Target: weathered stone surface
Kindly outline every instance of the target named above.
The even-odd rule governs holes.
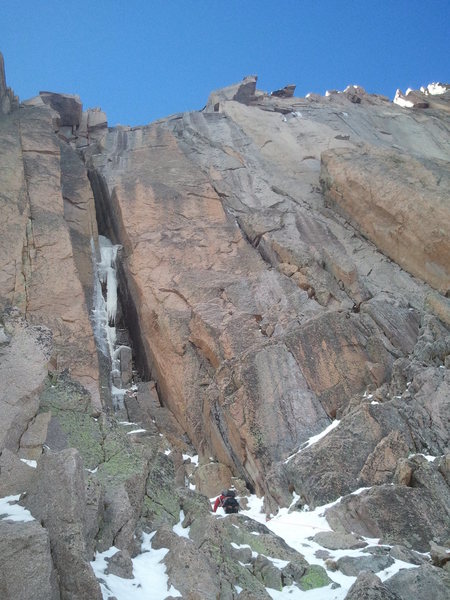
[[[283,98],[289,98],[293,97],[295,91],[296,85],[286,85],[286,86],[278,90],[273,91],[271,92],[271,96],[273,96]]]
[[[294,444],[303,441],[326,425],[327,419],[323,409],[311,393],[295,360],[283,344],[273,344],[262,331],[272,324],[283,332],[308,300],[307,295],[279,274],[268,271],[258,254],[249,246],[225,211],[215,190],[177,144],[177,138],[167,129],[154,125],[142,130],[118,132],[107,138],[108,153],[113,156],[120,152],[124,139],[134,149],[130,156],[136,173],[150,160],[153,165],[152,173],[140,177],[137,187],[127,176],[108,190],[101,187],[101,179],[93,177],[94,187],[102,197],[106,222],[127,239],[142,240],[139,244],[124,242],[124,266],[129,290],[145,290],[134,297],[139,322],[137,326],[149,368],[157,381],[161,400],[173,413],[202,456],[214,456],[222,463],[231,466],[259,489],[264,485],[259,464],[268,464],[274,456],[281,458],[287,454]],[[93,164],[108,182],[111,174],[108,160],[103,167],[93,155]],[[169,160],[175,175],[169,186],[165,180]],[[268,397],[263,410],[257,409],[262,390]],[[162,222],[168,235],[160,236]],[[115,205],[111,213],[108,196]],[[154,146],[159,138],[164,148]],[[195,253],[186,252],[186,248],[195,248]],[[187,217],[192,227],[184,227]],[[219,366],[227,360],[225,368]]]
[[[61,596],[62,600],[101,599],[100,588],[89,563],[91,557],[87,556],[85,507],[86,503],[82,461],[78,452],[73,448],[56,453],[48,452],[42,456],[38,464],[35,485],[28,492],[25,498],[26,506],[48,531],[52,553],[59,576]]]
[[[415,569],[400,570],[396,575],[385,581],[385,586],[390,590],[398,595],[401,600],[409,600],[413,598],[416,600],[447,600],[450,587],[450,574],[442,569],[437,568],[429,565],[423,565]]]
[[[0,114],[6,115],[16,108],[17,108],[18,104],[18,99],[10,88],[6,86],[6,82],[4,62],[3,56],[0,51]]]
[[[393,591],[386,587],[374,573],[370,572],[361,572],[358,576],[355,582],[351,587],[346,595],[345,600],[400,600],[400,597]]]
[[[330,205],[343,213],[370,239],[384,252],[401,266],[445,294],[450,286],[450,239],[443,223],[450,222],[450,214],[444,191],[450,183],[449,163],[441,162],[425,163],[401,153],[371,148],[363,150],[333,150],[322,154],[322,182]],[[421,183],[420,188],[416,183],[419,178]]]
[[[331,550],[344,549],[352,549],[363,548],[367,546],[367,542],[355,536],[356,535],[334,532],[319,532],[313,538],[315,542],[322,546]]]
[[[218,104],[223,101],[236,101],[247,105],[255,99],[257,76],[250,75],[244,78],[242,82],[211,92],[205,110],[208,111],[218,111]]]
[[[65,220],[62,184],[62,165],[64,161],[57,138],[52,129],[52,110],[47,106],[32,106],[13,113],[0,122],[0,149],[2,168],[0,175],[0,187],[4,190],[0,199],[0,208],[2,213],[0,253],[0,306],[17,305],[31,324],[44,325],[52,331],[54,340],[53,368],[58,371],[70,367],[72,374],[90,390],[93,402],[99,406],[98,366],[92,329],[79,276],[72,246],[70,223]],[[75,187],[79,190],[83,187],[83,177]],[[68,200],[75,198],[69,190],[65,195]],[[84,173],[84,190],[89,183]],[[81,162],[77,157],[78,165],[83,169]],[[91,221],[93,216],[91,195]],[[90,253],[90,239],[87,252]]]
[[[27,429],[22,436],[20,440],[20,455],[28,459],[38,459],[42,453],[42,447],[47,437],[47,431],[51,416],[51,412],[39,413],[29,424]]]
[[[36,475],[35,469],[19,459],[18,456],[6,448],[4,448],[0,455],[0,498],[11,495],[15,495],[23,493],[31,486]]]
[[[133,578],[133,566],[130,555],[124,550],[120,550],[111,557],[106,559],[108,563],[108,566],[105,573],[109,574],[110,573],[122,578],[129,579]]]
[[[330,508],[326,511],[326,517],[333,529],[350,532],[373,538],[380,538],[387,543],[408,543],[414,548],[422,552],[429,551],[429,540],[444,540],[448,538],[449,534],[448,494],[446,498],[447,504],[443,504],[424,489],[401,486],[381,485],[362,492],[358,495],[345,497],[339,504]]]
[[[376,332],[369,324],[365,324],[357,317],[348,313],[327,313],[309,321],[299,330],[293,332],[289,337],[289,347],[300,364],[310,387],[317,395],[330,417],[334,418],[338,410],[348,398],[357,393],[362,393],[370,384],[381,385],[388,377],[392,361],[392,358],[383,347],[375,342]]]
[[[338,559],[337,562],[338,567],[341,572],[348,576],[357,576],[362,571],[371,571],[375,573],[385,569],[394,563],[394,559],[389,556],[367,556],[365,557],[343,557]]]
[[[125,398],[126,414],[147,431],[126,435],[132,429],[91,408],[89,394],[56,373],[41,394],[41,411],[52,413],[45,444],[52,450],[78,447],[89,475],[82,485],[62,482],[79,500],[79,527],[74,533],[77,575],[82,577],[86,557],[115,543],[131,555],[139,550],[133,534],[164,527],[174,578],[184,580],[187,560],[198,566],[199,581],[190,574],[191,599],[212,596],[232,600],[239,585],[248,596],[268,597],[263,585],[295,584],[302,589],[330,583],[323,569],[308,564],[267,530],[240,515],[218,519],[212,516],[207,498],[182,488],[195,466],[183,464],[183,452],[199,454],[200,465],[215,461],[265,497],[266,512],[291,504],[293,490],[301,496],[296,506],[322,504],[367,485],[373,488],[341,503],[347,508],[336,519],[336,528],[360,531],[427,550],[433,535],[439,543],[448,504],[449,461],[441,457],[430,466],[412,453],[440,455],[448,451],[449,338],[446,298],[392,262],[413,261],[442,279],[441,269],[427,263],[446,248],[447,219],[434,226],[429,193],[440,194],[448,177],[448,116],[445,99],[411,113],[354,85],[324,98],[279,97],[256,91],[256,76],[229,88],[213,93],[204,111],[172,116],[147,127],[108,129],[101,111],[81,114],[76,99],[61,95],[36,99],[0,120],[1,212],[5,224],[0,237],[0,298],[2,305],[18,304],[33,324],[45,323],[56,336],[52,372],[68,367],[97,400],[98,370],[89,317],[92,293],[91,236],[95,245],[97,226],[85,169],[73,147],[82,149],[96,198],[99,230],[123,246],[119,260],[120,325],[128,325],[135,359],[134,374],[128,359],[123,379],[133,376],[155,380],[134,385]],[[320,188],[321,158],[347,167],[347,156],[355,157],[341,186],[350,188],[365,214],[347,221],[324,197]],[[66,532],[53,525],[48,527],[58,561],[76,562],[63,554]],[[373,203],[357,191],[372,189],[386,210],[367,218]],[[330,419],[341,419],[338,427],[306,449],[301,445],[330,425]],[[191,538],[178,538],[172,530],[183,510]],[[33,489],[43,489],[51,474],[39,466]],[[10,347],[13,337],[0,326],[0,352]],[[428,231],[425,252],[418,221],[426,210],[423,231]],[[271,556],[290,562],[283,570],[271,564]],[[363,561],[391,560],[386,550]],[[368,220],[377,247],[366,240]],[[245,567],[236,562],[236,554],[249,561]],[[407,210],[411,198],[422,206]],[[73,584],[68,573],[64,585]]]
[[[439,567],[442,567],[450,561],[450,551],[447,547],[440,546],[432,541],[431,540],[430,545],[431,550],[430,552],[432,564]]]
[[[1,316],[4,329],[5,341],[0,347],[0,379],[2,383],[0,387],[0,409],[2,416],[0,420],[0,450],[6,447],[15,452],[18,450],[21,438],[27,428],[29,423],[36,415],[39,404],[39,394],[44,385],[47,374],[47,366],[52,350],[52,338],[51,333],[46,327],[30,326],[17,310],[8,310]]]
[[[0,555],[1,559],[0,580],[0,593],[2,600],[59,600],[60,596],[51,556],[48,532],[36,521],[32,521],[24,523],[0,520]]]
[[[79,126],[81,120],[82,110],[82,104],[78,95],[73,95],[40,91],[39,93],[44,103],[50,105],[52,109],[56,111],[59,115],[58,124],[57,122],[58,127],[70,126],[75,128]]]
[[[219,495],[221,490],[231,488],[231,481],[232,473],[228,467],[219,463],[209,463],[196,469],[194,478],[197,491],[205,495],[209,498]]]
[[[428,558],[422,554],[418,553],[403,546],[395,545],[390,549],[389,554],[394,558],[411,564],[420,565],[429,562]],[[430,542],[430,547],[432,547],[433,542]]]

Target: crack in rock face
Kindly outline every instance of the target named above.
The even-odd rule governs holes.
[[[449,493],[450,211],[445,194],[450,179],[448,147],[449,91],[445,84],[397,94],[395,103],[353,85],[342,92],[296,99],[291,83],[270,94],[257,89],[256,75],[212,93],[204,109],[170,117],[142,127],[109,127],[101,109],[83,110],[79,96],[44,92],[20,105],[6,82],[0,54],[0,281],[0,587],[6,599],[136,599],[157,589],[161,598],[300,598],[307,589],[322,588],[323,597],[362,598],[364,592],[391,599],[418,597],[428,587],[439,600],[448,588]],[[233,490],[241,511],[229,515],[214,501]],[[39,579],[25,567],[32,553],[39,568]]]

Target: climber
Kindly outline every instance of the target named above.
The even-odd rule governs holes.
[[[238,502],[235,498],[236,494],[235,490],[223,490],[220,495],[215,501],[213,511],[216,512],[218,507],[223,507],[226,514],[236,513],[239,511],[240,507]]]

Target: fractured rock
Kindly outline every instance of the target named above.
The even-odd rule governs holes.
[[[26,522],[14,522],[6,520],[0,520],[0,554],[1,558],[0,581],[0,595],[5,600],[13,599],[28,600],[60,600],[60,595],[52,561],[48,532],[36,521]]]
[[[52,553],[58,573],[62,600],[101,600],[100,588],[89,563],[90,556],[87,557],[85,508],[86,504],[82,462],[79,453],[73,448],[56,453],[48,452],[42,456],[37,467],[37,476],[34,485],[25,497],[26,506],[48,531]]]
[[[366,537],[381,538],[385,543],[409,544],[417,550],[424,552],[429,550],[429,541],[433,539],[443,541],[449,536],[448,517],[445,505],[423,489],[391,485],[383,485],[372,488],[357,495],[344,497],[340,503],[326,510],[326,517],[331,526],[335,529],[353,532]]]
[[[18,311],[13,309],[6,312],[2,315],[5,329],[8,335],[8,342],[0,347],[1,360],[0,365],[0,408],[2,416],[0,423],[0,451],[6,447],[13,451],[18,451],[20,440],[31,421],[37,413],[39,402],[39,394],[43,387],[47,373],[47,366],[52,350],[52,341],[51,332],[44,327],[33,327],[28,324]]]

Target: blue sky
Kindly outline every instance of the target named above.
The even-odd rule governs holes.
[[[7,82],[23,100],[45,90],[79,94],[85,107],[101,106],[107,112],[109,124],[143,124],[176,112],[202,108],[211,90],[231,84],[250,74],[259,74],[258,88],[269,91],[291,83],[297,84],[296,95],[303,96],[309,92],[324,93],[328,89],[344,89],[347,84],[359,84],[368,90],[393,97],[397,88],[418,87],[433,81],[450,81],[450,0],[99,0],[0,0],[0,48],[5,58]]]

